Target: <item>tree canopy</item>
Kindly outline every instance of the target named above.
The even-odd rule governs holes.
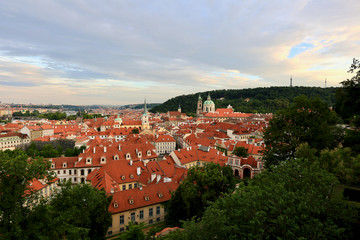
[[[335,108],[339,115],[345,120],[349,121],[355,116],[359,117],[360,111],[360,61],[354,58],[352,63],[348,72],[356,74],[350,79],[346,80],[342,82],[341,81],[342,87],[337,90],[336,95],[337,100]]]
[[[351,229],[356,223],[356,212],[342,201],[332,197],[333,186],[337,184],[337,178],[309,160],[301,158],[278,165],[272,172],[266,171],[260,174],[246,186],[242,183],[235,193],[229,194],[219,199],[208,207],[200,221],[192,220],[184,223],[184,231],[170,234],[163,239],[284,239],[351,239]]]
[[[50,179],[54,176],[50,170],[50,162],[45,161],[41,158],[37,159],[28,159],[28,156],[22,150],[17,150],[13,151],[6,151],[4,152],[0,151],[0,234],[6,239],[28,239],[25,229],[29,222],[27,220],[31,214],[32,210],[29,205],[25,204],[27,200],[24,196],[26,191],[27,192],[31,193],[30,182],[34,179]]]
[[[194,115],[196,112],[197,101],[200,94],[204,99],[209,93],[217,108],[226,108],[229,104],[235,109],[233,111],[253,113],[273,113],[277,111],[288,107],[296,96],[303,94],[309,97],[318,97],[330,106],[335,105],[335,94],[336,88],[303,87],[271,87],[267,88],[237,89],[217,90],[179,96],[172,98],[162,104],[151,109],[150,111],[154,113],[159,112],[176,111],[180,103],[182,111],[190,115]],[[245,101],[248,97],[250,101]]]
[[[194,216],[201,217],[210,200],[210,202],[214,201],[223,194],[233,191],[235,184],[235,179],[233,175],[232,169],[228,166],[221,167],[220,165],[213,163],[209,163],[202,167],[193,167],[189,169],[187,178],[182,182],[173,194],[171,199],[168,203],[168,210],[167,219],[168,223],[176,225],[182,220],[188,219]]]
[[[289,107],[276,113],[264,133],[264,139],[266,146],[264,153],[265,165],[267,167],[278,165],[280,162],[288,160],[294,157],[296,148],[302,143],[308,143],[310,147],[320,150],[327,148],[332,149],[338,145],[342,137],[342,132],[336,125],[338,118],[334,111],[330,111],[328,106],[318,98],[307,98],[304,94],[294,99],[294,103]]]
[[[233,152],[236,156],[241,157],[245,157],[245,159],[248,155],[248,150],[246,148],[242,147],[236,147],[234,151]]]
[[[4,239],[39,239],[43,240],[47,239],[51,240],[64,239],[103,239],[111,222],[111,215],[108,211],[108,207],[111,201],[111,197],[108,197],[105,192],[88,185],[72,185],[68,183],[49,199],[42,198],[38,195],[33,193],[29,185],[32,180],[37,179],[51,180],[54,172],[50,171],[51,163],[40,158],[38,159],[31,159],[21,150],[8,151],[0,152],[0,236]]]

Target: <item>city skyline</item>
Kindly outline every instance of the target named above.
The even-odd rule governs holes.
[[[236,89],[278,86],[289,86],[291,76],[293,86],[308,86],[325,87],[340,87],[341,81],[351,77],[347,72],[352,60],[360,50],[360,31],[358,10],[360,6],[359,1],[273,1],[269,2],[259,1],[114,1],[101,2],[97,1],[5,1],[0,7],[0,102],[89,105],[93,104],[118,105],[141,103],[146,95],[150,103],[159,103],[179,95],[219,89]]]

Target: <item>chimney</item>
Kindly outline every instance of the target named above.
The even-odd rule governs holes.
[[[141,184],[139,188],[140,190],[141,191],[142,191],[142,187],[143,188]]]
[[[104,148],[104,153],[106,153],[107,149],[105,145]]]
[[[137,175],[139,176],[141,173],[141,167],[137,167]]]
[[[121,145],[119,143],[118,148],[118,150],[121,151]]]
[[[96,148],[94,146],[93,148],[93,152],[95,155],[96,151]]]
[[[132,166],[133,162],[132,158],[131,160],[130,158],[130,166]]]
[[[151,176],[151,182],[156,178],[156,174],[154,173],[152,173]]]
[[[161,179],[161,175],[157,175],[156,178],[156,183],[158,183]]]

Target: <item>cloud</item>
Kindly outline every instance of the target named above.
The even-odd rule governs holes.
[[[356,0],[342,1],[338,0],[314,1],[307,0],[285,1],[170,1],[124,1],[110,0],[105,2],[93,0],[85,1],[39,1],[6,1],[0,5],[0,86],[6,86],[7,98],[2,100],[12,102],[21,94],[30,101],[42,101],[79,104],[98,103],[122,104],[141,101],[145,95],[159,102],[178,95],[216,89],[240,88],[288,85],[291,74],[296,84],[310,86],[322,86],[324,77],[328,78],[328,86],[336,86],[348,76],[346,72],[356,52],[360,52],[360,28],[358,24],[360,17],[357,12],[360,2]],[[35,89],[41,89],[43,97],[34,96]],[[62,98],[46,93],[61,94]],[[0,95],[5,96],[4,91],[1,87]]]

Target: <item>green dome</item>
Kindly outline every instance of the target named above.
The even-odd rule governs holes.
[[[206,104],[213,104],[215,103],[211,100],[207,100],[204,102],[204,106]]]

